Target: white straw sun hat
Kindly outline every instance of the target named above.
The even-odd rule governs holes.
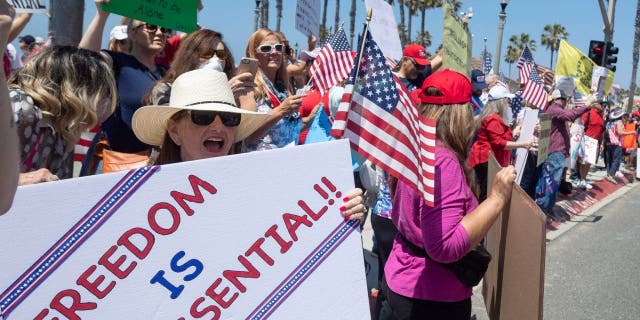
[[[227,78],[224,73],[208,69],[199,69],[181,74],[173,83],[168,106],[145,106],[137,110],[133,115],[132,122],[133,131],[141,141],[150,145],[160,146],[165,136],[167,121],[176,113],[182,110],[212,111],[236,113],[241,113],[241,122],[236,128],[235,142],[242,141],[256,130],[268,118],[269,114],[249,111],[241,109],[237,106]]]

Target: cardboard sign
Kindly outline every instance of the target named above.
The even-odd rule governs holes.
[[[585,162],[590,163],[588,164],[596,165],[597,161],[598,151],[598,140],[590,137],[586,135],[583,136],[584,141],[583,142],[585,157]]]
[[[443,6],[444,25],[443,32],[443,64],[442,69],[448,68],[459,72],[468,76],[471,74],[471,36],[467,26],[457,15],[455,11],[446,2]]]
[[[398,26],[396,22],[392,6],[387,1],[381,0],[365,0],[365,4],[367,8],[372,10],[371,22],[369,24],[369,31],[384,55],[397,61],[402,58],[402,46],[398,31]]]
[[[47,12],[46,4],[45,4],[44,0],[7,0],[8,4],[14,8],[17,13],[36,13],[38,12],[43,13]]]
[[[197,8],[198,0],[112,0],[107,4],[102,4],[103,10],[152,24],[189,33],[197,30]]]
[[[488,315],[490,320],[510,319],[543,320],[544,281],[546,242],[546,218],[532,199],[518,185],[514,185],[511,200],[506,209],[498,218],[485,237],[487,249],[493,256],[484,278],[482,291]],[[490,186],[500,167],[494,157],[490,155],[488,175]]]
[[[321,5],[320,0],[297,0],[296,9],[295,24],[296,30],[301,32],[307,36],[314,35],[318,36],[319,29],[320,23]]]
[[[12,261],[2,265],[0,305],[4,319],[181,319],[305,319],[369,319],[369,309],[358,222],[343,220],[339,210],[345,196],[353,187],[348,140],[340,140],[292,148],[257,152],[177,164],[20,187],[10,212],[0,217],[0,237],[5,245],[0,247],[0,256]]]
[[[536,166],[540,166],[548,157],[549,146],[551,129],[551,115],[547,114],[541,114],[539,117],[540,124],[540,128],[538,144],[538,153],[537,162]]]

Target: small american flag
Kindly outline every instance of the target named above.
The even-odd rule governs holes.
[[[331,39],[323,47],[314,61],[311,67],[313,80],[315,85],[320,91],[322,95],[331,88],[348,77],[353,66],[354,58],[354,53],[351,49],[345,32],[341,24],[338,29]]]
[[[330,135],[338,138],[343,136],[349,139],[353,149],[396,178],[412,186],[422,194],[426,204],[433,205],[434,197],[435,147],[435,121],[419,116],[417,108],[411,101],[409,95],[390,70],[381,51],[371,36],[367,32],[365,47],[361,57],[359,69],[357,60],[352,71],[334,121]]]
[[[486,50],[484,50],[483,55],[483,70],[485,75],[491,74],[492,68],[492,60],[489,54]]]
[[[100,130],[100,126],[96,125],[95,127],[88,131],[82,132],[80,138],[74,147],[74,161],[83,162],[87,154],[89,148],[95,136]]]
[[[520,77],[519,75],[520,83],[524,83],[524,88],[522,91],[522,98],[542,110],[546,109],[547,93],[544,88],[542,81],[538,74],[536,66],[530,51],[529,51],[528,47],[525,47],[517,65],[520,70]]]

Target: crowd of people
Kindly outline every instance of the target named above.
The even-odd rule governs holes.
[[[311,64],[319,52],[312,36],[307,49],[299,57],[291,49],[283,33],[263,28],[248,37],[243,59],[234,58],[221,33],[204,27],[190,34],[177,34],[166,28],[126,17],[110,32],[108,49],[100,48],[108,14],[99,6],[109,0],[95,0],[97,11],[77,47],[44,45],[28,34],[19,39],[23,57],[0,75],[0,132],[5,142],[0,166],[7,175],[0,186],[0,213],[9,210],[16,186],[73,178],[73,149],[83,132],[96,132],[83,165],[83,174],[129,169],[288,147],[305,143],[307,129],[319,111],[333,117],[344,89],[339,85],[322,94],[315,88],[308,88]],[[494,76],[475,69],[468,76],[442,67],[442,53],[429,56],[422,45],[408,44],[393,72],[409,93],[420,115],[436,119],[435,207],[427,206],[417,191],[364,159],[356,157],[354,168],[356,187],[345,199],[342,215],[359,221],[370,210],[380,268],[375,319],[470,319],[472,287],[462,282],[446,265],[459,260],[479,245],[509,199],[515,179],[515,148],[527,149],[528,156],[520,185],[551,220],[562,220],[554,211],[557,187],[547,188],[549,183],[559,185],[565,181],[568,172],[575,171],[577,188],[590,189],[586,174],[594,167],[579,153],[575,168],[567,168],[567,159],[571,158],[570,124],[581,126],[586,137],[597,140],[605,159],[608,182],[620,183],[620,164],[636,150],[626,140],[637,143],[637,124],[640,119],[638,111],[628,114],[605,97],[578,97],[557,88],[548,88],[548,104],[542,112],[551,118],[549,153],[544,163],[537,167],[539,124],[530,140],[518,139],[523,126],[523,113],[535,107]],[[8,46],[30,19],[26,14],[16,15],[5,0],[0,0],[0,46],[6,48],[4,57],[17,54]],[[503,168],[488,186],[488,163],[490,153]],[[258,65],[255,70],[238,68],[236,62]],[[514,102],[521,101],[523,108],[514,109]]]

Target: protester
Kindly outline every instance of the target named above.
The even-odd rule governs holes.
[[[570,137],[566,122],[573,122],[585,112],[588,110],[586,106],[579,106],[569,110],[564,109],[567,103],[567,97],[565,93],[559,89],[555,89],[551,95],[552,101],[545,111],[551,118],[551,126],[547,159],[544,164],[545,168],[549,175],[555,183],[560,184],[563,178],[563,174],[566,160],[570,153]],[[550,218],[563,222],[564,218],[553,212],[556,200],[557,188],[552,188],[536,199],[536,202],[542,211]],[[539,179],[546,179],[545,175],[541,174]]]
[[[160,147],[160,154],[156,164],[167,164],[229,155],[234,143],[242,141],[261,125],[270,116],[264,113],[248,111],[237,107],[234,96],[224,73],[208,69],[199,69],[183,73],[173,81],[171,98],[168,106],[145,106],[137,110],[133,117],[133,127],[136,134],[145,143]],[[345,217],[361,220],[364,215],[364,208],[361,189],[355,189],[348,193],[342,212]]]
[[[584,128],[584,135],[598,141],[598,147],[602,140],[602,135],[604,131],[604,127],[605,123],[602,114],[605,101],[601,100],[596,100],[589,103],[589,111],[583,114],[581,118]],[[592,189],[591,185],[587,183],[586,178],[591,166],[585,159],[581,159],[579,169],[580,180],[577,187],[584,190]],[[596,159],[599,157],[596,153]],[[599,146],[598,148],[595,150],[599,150]]]
[[[284,45],[273,31],[263,28],[253,33],[249,39],[245,52],[245,56],[259,60],[259,71],[255,79],[256,87],[253,93],[256,105],[249,110],[266,113],[270,115],[263,125],[248,137],[246,146],[248,151],[265,150],[279,148],[295,144],[301,130],[302,120],[297,112],[304,94],[294,95],[292,87],[290,83],[286,65],[284,61]]]
[[[473,87],[471,98],[471,102],[474,108],[474,115],[479,115],[482,111],[484,105],[481,99],[484,91],[488,86],[487,82],[486,82],[484,73],[481,70],[475,69],[471,73],[471,80]]]
[[[185,72],[194,70],[200,68],[208,68],[219,71],[224,72],[228,78],[235,96],[243,95],[250,91],[255,87],[252,74],[247,72],[241,75],[236,76],[236,70],[233,59],[226,45],[222,40],[222,34],[216,31],[205,29],[201,29],[186,36],[182,41],[182,43],[175,56],[174,62],[161,80],[157,81],[144,99],[144,103],[158,105],[166,105],[169,101],[171,90],[171,85],[176,78]]]
[[[30,53],[33,48],[33,44],[35,43],[35,38],[31,35],[26,35],[19,38],[19,42],[18,43],[20,48],[22,52],[21,59],[23,63],[25,63]]]
[[[3,174],[0,184],[0,216],[8,211],[12,204],[18,181],[19,167],[15,164],[19,163],[18,140],[11,110],[11,105],[7,88],[7,81],[4,73],[0,73],[0,134],[3,142],[0,146],[0,170]],[[4,48],[7,45],[15,12],[13,8],[8,4],[6,0],[0,0],[0,48]]]
[[[430,68],[430,62],[427,60],[426,51],[424,47],[418,44],[410,44],[404,47],[402,58],[398,64],[397,71],[394,73],[405,87],[410,91],[412,91],[420,87],[421,83],[418,82],[420,74],[425,71],[426,68]]]
[[[465,75],[447,69],[433,74],[424,83],[420,93],[421,104],[419,108],[422,115],[436,120],[435,185],[435,207],[426,205],[420,194],[409,185],[397,180],[391,216],[399,232],[385,268],[386,279],[389,287],[388,299],[393,319],[470,319],[472,288],[464,285],[452,272],[440,264],[459,260],[480,242],[510,199],[512,187],[515,177],[515,168],[509,166],[499,171],[494,180],[490,195],[479,206],[473,190],[477,190],[471,169],[466,165],[468,152],[474,132],[462,124],[473,122],[473,108],[469,102],[472,94],[472,84]]]
[[[624,115],[629,115],[620,108],[618,107],[610,111],[609,116],[609,120],[606,126],[606,128],[608,139],[608,143],[605,148],[608,155],[607,170],[607,175],[606,179],[612,183],[617,184],[616,176],[621,178],[623,176],[621,172],[619,172],[620,165],[622,161],[623,153],[621,139],[623,136],[635,134],[635,131],[626,131],[622,119]]]
[[[511,160],[512,150],[518,148],[529,148],[531,145],[531,141],[514,142],[514,134],[513,134],[506,120],[511,116],[509,108],[510,100],[515,97],[506,87],[500,86],[493,86],[489,91],[489,98],[476,122],[475,127],[477,128],[476,139],[472,145],[469,157],[469,166],[474,169],[476,180],[480,189],[479,200],[482,201],[487,197],[488,169],[489,153],[493,154],[500,166],[505,167],[511,164]]]
[[[142,152],[149,153],[151,147],[137,139],[131,128],[131,118],[134,112],[142,106],[142,99],[152,85],[164,75],[166,67],[155,63],[155,56],[163,50],[167,36],[171,30],[137,20],[132,19],[127,26],[128,37],[130,45],[130,54],[111,51],[102,51],[106,56],[110,58],[116,78],[118,89],[118,96],[113,98],[119,102],[115,111],[111,117],[101,125],[107,139],[110,149],[114,151],[126,153],[137,153]],[[109,13],[102,10],[101,5],[109,0],[95,0],[97,11],[96,15],[87,29],[80,42],[79,46],[96,52],[100,51],[102,35]]]
[[[9,80],[10,96],[20,141],[20,185],[63,179],[72,177],[74,146],[82,132],[107,119],[115,109],[115,102],[112,97],[116,91],[115,80],[108,62],[99,54],[91,51],[70,46],[51,46],[43,49],[26,63],[22,69],[12,75]]]
[[[117,52],[128,53],[129,51],[129,44],[127,32],[127,25],[119,25],[112,28],[110,32],[110,40],[108,46],[108,50]]]

